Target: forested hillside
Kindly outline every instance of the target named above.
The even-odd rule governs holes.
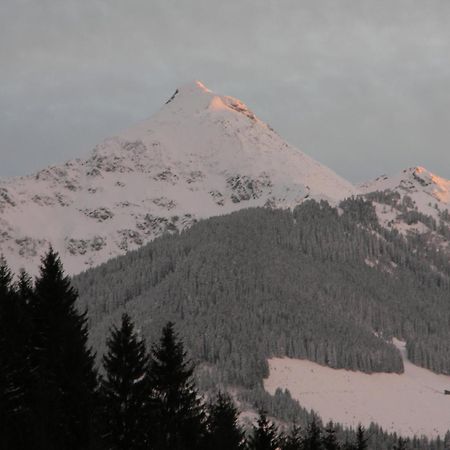
[[[175,320],[194,359],[212,364],[207,373],[216,381],[256,388],[268,372],[267,357],[276,356],[306,358],[331,367],[355,369],[367,372],[401,372],[403,368],[401,357],[388,340],[393,336],[407,340],[410,360],[439,372],[450,373],[450,359],[448,350],[450,314],[449,262],[439,251],[420,241],[406,238],[380,227],[372,203],[359,199],[351,199],[341,203],[339,210],[324,202],[309,201],[292,210],[251,209],[202,221],[181,234],[167,235],[136,251],[75,277],[74,282],[80,292],[81,306],[89,309],[92,341],[97,349],[102,350],[107,328],[126,310],[131,314],[145,337],[154,339],[165,320]]]
[[[193,376],[195,367],[189,360],[173,323],[169,322],[164,326],[159,340],[151,344],[142,340],[129,315],[123,314],[118,324],[111,327],[106,336],[106,351],[95,366],[92,349],[88,345],[87,316],[76,309],[77,295],[64,271],[58,255],[51,249],[44,257],[35,283],[23,272],[16,283],[5,259],[0,258],[0,391],[0,449],[69,450],[92,450],[115,449],[138,450],[210,450],[292,450],[419,449],[442,450],[448,447],[449,432],[443,439],[429,440],[425,437],[406,439],[384,432],[373,423],[366,429],[360,425],[354,430],[329,422],[326,426],[311,412],[306,411],[286,392],[278,388],[272,397],[261,388],[234,390],[233,395],[242,406],[258,408],[259,414],[245,420],[231,396],[220,391],[220,384],[200,395]],[[268,418],[267,413],[278,418],[277,425]],[[101,365],[102,375],[97,372]]]

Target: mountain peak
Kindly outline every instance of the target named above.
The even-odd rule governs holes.
[[[100,143],[86,160],[50,168],[28,177],[0,182],[0,248],[15,269],[22,266],[29,270],[38,265],[40,256],[51,243],[60,254],[69,273],[76,273],[143,244],[166,232],[184,229],[199,219],[225,214],[244,208],[262,206],[292,208],[309,198],[326,199],[335,202],[356,193],[353,185],[286,142],[266,124],[258,119],[244,103],[234,98],[213,93],[201,82],[195,81],[180,87],[156,114],[136,126]]]
[[[166,105],[170,103],[174,100],[177,99],[177,100],[181,97],[186,97],[199,95],[201,96],[205,94],[212,94],[212,91],[205,86],[201,81],[196,80],[185,84],[177,88],[170,98],[166,101]]]
[[[183,85],[178,88],[180,92],[199,92],[212,93],[212,92],[209,88],[208,89],[204,83],[198,80],[197,80],[189,82]]]
[[[443,204],[446,209],[450,204],[450,181],[433,173],[421,166],[414,166],[405,169],[401,172],[393,176],[389,176],[383,175],[370,182],[361,185],[361,191],[367,193],[377,191],[381,191],[388,190],[397,191],[403,195],[405,194],[415,197],[419,196],[424,198],[417,203],[420,204],[437,201]]]
[[[161,111],[163,115],[167,112],[169,115],[183,113],[188,116],[207,109],[211,101],[216,96],[213,92],[205,86],[202,82],[197,80],[184,84],[177,88],[170,98],[166,101],[164,106]],[[167,120],[163,116],[162,120]]]
[[[406,169],[402,172],[409,173],[413,180],[423,187],[428,187],[432,190],[436,197],[440,197],[444,192],[448,196],[450,189],[450,181],[435,174],[431,172],[425,168],[421,166],[416,166],[409,169]],[[449,201],[442,198],[437,199],[444,201]]]
[[[232,117],[239,122],[242,118],[247,123],[249,119],[253,124],[257,122],[264,127],[269,127],[263,121],[259,120],[255,114],[249,109],[247,105],[240,100],[230,96],[217,94],[208,88],[200,81],[194,81],[177,88],[173,95],[168,99],[160,112],[160,119],[163,121],[171,120],[169,117],[179,116],[190,117],[197,114],[213,114],[217,120],[227,120]]]

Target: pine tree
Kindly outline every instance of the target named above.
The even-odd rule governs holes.
[[[393,449],[394,450],[406,450],[407,448],[407,441],[404,439],[400,437],[399,437],[396,444],[395,445]],[[447,448],[446,446],[445,448]]]
[[[249,438],[248,447],[249,450],[276,450],[281,442],[278,434],[278,430],[276,426],[268,420],[265,413],[262,410],[259,414],[259,417],[257,421],[257,425],[253,427],[253,435]]]
[[[366,432],[364,427],[362,425],[358,425],[357,431],[356,434],[356,442],[355,449],[358,450],[366,450],[368,447],[368,440],[366,436]]]
[[[314,418],[308,426],[303,444],[304,450],[320,450],[323,448],[322,443],[322,432],[320,427],[317,422],[316,418]]]
[[[12,406],[14,397],[13,374],[11,364],[11,353],[8,348],[10,344],[9,328],[12,314],[12,296],[11,289],[12,275],[3,258],[0,264],[0,365],[0,414],[5,416]],[[4,417],[0,424],[6,419]]]
[[[301,432],[301,428],[297,426],[294,425],[290,432],[283,440],[281,447],[282,450],[300,450],[304,447],[302,447],[303,443],[303,438]]]
[[[90,448],[93,443],[92,436],[93,415],[97,382],[94,366],[94,357],[87,345],[88,338],[86,314],[80,313],[76,308],[77,293],[71,285],[69,278],[65,275],[58,255],[51,248],[42,261],[40,274],[36,280],[30,303],[33,325],[31,362],[33,366],[34,383],[33,390],[33,408],[36,415],[38,434],[34,449],[57,450],[84,450]]]
[[[29,347],[29,326],[26,308],[20,297],[12,284],[12,274],[3,258],[0,258],[0,265],[0,448],[28,448],[32,446],[33,438],[33,423],[30,406],[30,370],[28,353]]]
[[[230,397],[220,392],[214,402],[209,406],[208,429],[208,444],[209,448],[217,450],[244,450],[244,433],[238,423],[239,412],[233,403]]]
[[[335,430],[333,422],[330,421],[327,425],[325,429],[325,434],[322,440],[324,450],[338,450],[340,447],[339,443],[336,436],[336,430]]]
[[[122,317],[120,328],[113,327],[110,336],[107,341],[107,352],[103,359],[103,365],[106,373],[101,383],[102,405],[102,419],[105,425],[104,440],[108,444],[107,448],[113,450],[138,450],[150,448],[149,444],[151,433],[150,425],[151,411],[151,393],[149,381],[149,359],[144,342],[137,335],[129,315],[125,314]]]
[[[174,324],[169,322],[164,328],[158,345],[153,345],[151,353],[150,373],[153,392],[153,396],[156,402],[155,448],[159,450],[179,450],[200,449],[204,443],[206,432],[206,421],[204,408],[200,400],[192,378],[193,372],[193,365],[186,357],[183,344],[178,338],[174,331]]]
[[[10,347],[11,343],[11,338],[9,334],[9,329],[12,313],[12,298],[11,287],[12,275],[3,258],[0,267],[0,443],[2,443],[2,448],[6,448],[12,444],[14,423],[15,410],[19,406],[21,394],[20,388],[17,384],[17,377],[16,368],[12,358],[12,353]]]
[[[21,270],[18,277],[17,288],[17,293],[20,299],[21,303],[25,306],[29,306],[32,298],[33,292],[33,287],[32,280],[28,273],[23,270]],[[29,317],[29,326],[31,326],[31,317]]]

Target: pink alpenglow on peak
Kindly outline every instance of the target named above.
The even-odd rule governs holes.
[[[143,245],[164,233],[185,229],[200,219],[229,213],[244,208],[262,206],[292,208],[308,199],[325,199],[335,204],[341,200],[357,193],[353,185],[285,141],[259,118],[241,101],[232,97],[218,95],[197,81],[180,87],[151,118],[100,143],[86,159],[70,161],[65,164],[46,168],[32,175],[0,181],[0,250],[16,272],[21,267],[35,274],[41,256],[51,243],[60,254],[68,272],[74,274]]]
[[[450,181],[432,173],[425,168],[420,166],[415,166],[404,170],[398,174],[390,177],[383,175],[370,182],[362,184],[360,187],[363,193],[388,190],[393,190],[416,198],[420,201],[418,207],[423,206],[423,199],[426,203],[433,202],[437,202],[441,207],[446,209],[450,207]]]
[[[396,175],[392,176],[383,175],[370,182],[364,184],[360,186],[361,193],[373,199],[378,218],[381,225],[390,228],[394,228],[403,234],[427,234],[435,243],[439,243],[443,250],[448,251],[447,239],[445,237],[445,229],[450,228],[447,218],[450,208],[450,181],[436,175],[421,166],[415,166],[404,170]],[[380,196],[379,192],[388,194],[384,200]]]

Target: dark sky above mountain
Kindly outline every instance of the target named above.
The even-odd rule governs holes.
[[[38,0],[0,0],[0,176],[23,174],[43,166],[86,154],[97,142],[154,113],[180,84],[199,78],[212,90],[237,97],[247,103],[261,119],[269,123],[290,142],[352,181],[370,179],[382,173],[395,173],[408,166],[421,165],[450,179],[450,164],[448,112],[450,105],[450,2],[443,0],[238,0]]]

